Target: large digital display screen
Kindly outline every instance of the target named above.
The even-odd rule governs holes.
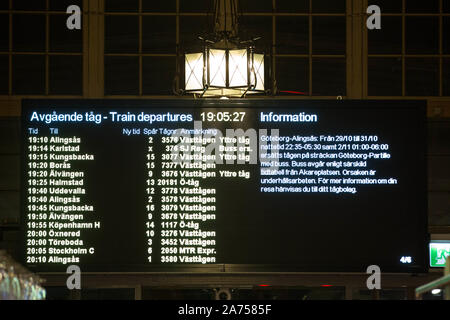
[[[65,271],[69,265],[77,265],[84,271],[203,271],[218,267],[228,270],[254,271],[363,272],[371,265],[378,265],[382,272],[422,272],[426,270],[428,253],[425,140],[425,101],[332,101],[252,99],[248,100],[182,100],[24,100],[22,111],[22,244],[23,262],[30,269],[40,271]]]

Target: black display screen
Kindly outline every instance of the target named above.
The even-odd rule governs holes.
[[[24,100],[22,112],[22,207],[23,261],[28,268],[40,271],[65,271],[69,265],[77,265],[84,271],[201,271],[212,270],[259,271],[364,272],[369,265],[377,265],[385,272],[422,272],[426,270],[427,229],[425,101],[350,101],[262,100]]]

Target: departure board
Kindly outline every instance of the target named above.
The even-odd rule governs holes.
[[[427,200],[425,142],[425,101],[323,101],[258,99],[242,100],[181,100],[24,100],[22,111],[22,251],[24,265],[35,271],[65,271],[68,266],[77,265],[84,271],[100,272],[115,271],[139,272],[146,271],[198,271],[215,270],[264,271],[365,272],[368,266],[376,265],[386,272],[423,272],[427,265]]]

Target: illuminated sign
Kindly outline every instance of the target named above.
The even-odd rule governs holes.
[[[430,263],[430,267],[445,267],[446,260],[450,255],[450,241],[442,241],[437,240],[430,242],[429,247]]]
[[[336,101],[250,100],[24,100],[22,114],[23,141],[22,158],[22,199],[23,261],[29,268],[44,271],[62,271],[73,263],[84,271],[174,271],[187,270],[294,271],[365,271],[369,265],[379,265],[384,272],[422,272],[427,268],[427,221],[425,139],[425,103],[421,101]]]

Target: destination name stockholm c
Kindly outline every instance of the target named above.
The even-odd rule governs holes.
[[[307,114],[304,112],[289,114],[285,114],[270,112],[269,113],[261,112],[260,115],[260,122],[299,122],[314,123],[318,122],[318,116],[315,114]]]

